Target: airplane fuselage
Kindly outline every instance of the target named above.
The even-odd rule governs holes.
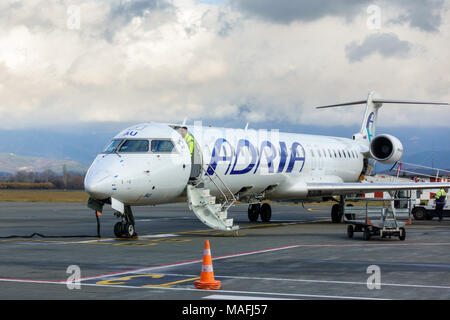
[[[219,199],[222,195],[216,185],[225,184],[233,194],[240,194],[247,199],[260,198],[278,200],[307,200],[306,184],[312,182],[340,183],[358,181],[363,169],[364,158],[361,144],[351,139],[270,131],[203,127],[204,126],[187,127],[195,140],[195,150],[192,157],[184,140],[174,125],[155,123],[145,123],[126,129],[113,138],[117,145],[115,150],[109,150],[98,155],[88,171],[85,182],[86,191],[98,200],[113,197],[128,205],[152,205],[180,201],[186,198],[186,187],[190,181],[200,181]],[[192,176],[192,166],[197,166],[199,170]],[[132,149],[138,143],[141,149]],[[124,147],[131,146],[127,151]]]

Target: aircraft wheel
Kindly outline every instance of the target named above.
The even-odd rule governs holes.
[[[250,222],[255,222],[259,219],[258,218],[260,211],[260,204],[250,204],[248,208],[248,217]]]
[[[340,223],[342,216],[341,218],[340,211],[340,206],[338,204],[334,204],[332,207],[331,214],[331,218],[333,223]]]
[[[345,216],[347,220],[353,220],[355,219],[355,215],[353,214],[346,214]],[[354,207],[353,204],[347,204],[346,207]]]
[[[125,236],[129,238],[134,236],[135,234],[135,232],[134,225],[129,222],[126,222],[123,227]]]
[[[122,236],[124,232],[123,227],[123,223],[121,222],[117,222],[114,226],[114,233],[117,238],[123,237]]]
[[[269,204],[265,203],[261,205],[260,212],[261,220],[264,222],[270,222],[271,216],[271,207]]]

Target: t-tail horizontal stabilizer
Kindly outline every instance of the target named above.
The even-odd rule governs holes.
[[[379,108],[384,104],[401,104],[432,105],[450,105],[449,102],[416,101],[406,100],[385,99],[377,97],[375,92],[369,92],[367,99],[357,101],[335,104],[316,107],[317,109],[328,108],[357,105],[362,104],[366,104],[365,113],[361,128],[359,134],[354,136],[365,141],[365,143],[370,143],[375,134],[377,117]]]

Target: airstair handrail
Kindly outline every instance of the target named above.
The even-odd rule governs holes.
[[[209,164],[206,165],[208,166],[206,167],[211,168],[215,175],[219,180],[222,184],[227,190],[232,197],[232,201],[234,202],[237,201],[237,200],[234,194],[220,177],[217,173],[215,169]],[[211,176],[207,171],[206,169],[202,167],[202,169],[222,194],[225,198],[227,202],[230,202],[223,191],[220,188],[215,182]]]

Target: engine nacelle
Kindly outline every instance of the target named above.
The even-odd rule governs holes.
[[[387,134],[383,134],[375,137],[372,141],[370,145],[370,153],[371,157],[383,164],[391,164],[395,163],[400,160],[403,154],[403,146],[399,139],[393,136]]]

